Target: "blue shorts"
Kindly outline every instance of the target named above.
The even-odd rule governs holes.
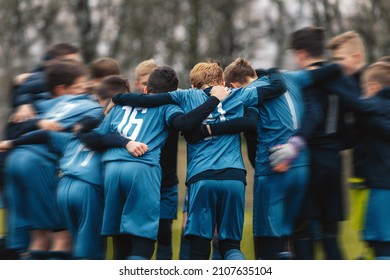
[[[73,256],[78,259],[105,259],[104,242],[104,238],[100,235],[102,225],[103,209],[103,190],[89,184],[83,181],[70,177],[65,176],[61,178],[58,188],[57,199],[60,212],[72,236],[73,246]]]
[[[275,237],[290,236],[292,232],[296,219],[302,205],[308,180],[308,166],[302,166],[300,167],[295,167],[284,173],[277,173],[266,176],[256,176],[254,186],[254,198],[253,229],[255,237]]]
[[[188,189],[189,193],[188,216],[184,234],[186,236],[196,236],[211,240],[214,235],[215,227],[217,227],[218,235],[217,240],[235,240],[240,241],[242,238],[242,234],[244,218],[245,198],[245,186],[244,182],[236,180],[201,180],[190,185]]]
[[[102,234],[110,236],[121,234],[129,234],[150,239],[157,240],[157,236],[160,216],[160,196],[161,170],[160,166],[153,166],[138,162],[128,162],[117,161],[113,162],[109,162],[105,164],[104,196],[105,204],[103,218]]]
[[[5,163],[5,194],[7,202],[7,215],[8,219],[7,224],[7,248],[22,251],[27,250],[29,243],[29,233],[30,225],[28,221],[28,210],[27,198],[25,195],[28,185],[25,184],[25,180],[20,180],[27,174],[23,175],[26,171],[27,163],[35,164],[34,162],[38,160],[36,155],[28,150],[22,154],[16,150],[10,152]]]
[[[61,218],[60,215],[56,200],[58,183],[57,168],[53,162],[42,161],[38,164],[34,165],[30,171],[31,172],[29,176],[24,178],[29,185],[27,192],[29,203],[29,219],[32,229],[39,229],[56,231],[65,229],[66,227]]]
[[[390,242],[390,189],[370,189],[368,201],[367,210],[365,217],[363,232],[363,240],[369,241],[373,241]]]
[[[57,230],[65,229],[65,225],[62,223],[56,202],[56,195],[58,179],[56,166],[53,162],[45,160],[43,157],[27,149],[15,149],[9,155],[6,162],[6,193],[8,205],[8,226],[7,247],[13,249],[24,250],[28,244],[29,240],[29,230],[34,229]]]
[[[178,188],[176,184],[175,186],[165,187],[161,188],[160,201],[160,218],[163,219],[175,219],[177,218],[178,198]]]

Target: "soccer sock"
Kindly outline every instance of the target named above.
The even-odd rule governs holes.
[[[291,260],[292,258],[292,256],[291,252],[287,251],[282,252],[278,253],[278,259],[281,260]]]
[[[183,236],[185,235],[181,235],[180,251],[179,255],[179,259],[182,260],[189,260],[190,245],[190,241]]]
[[[313,260],[314,258],[314,243],[312,235],[312,230],[310,226],[310,222],[308,221],[300,221],[302,222],[298,223],[297,228],[294,232],[292,238],[293,251],[294,255],[294,259],[301,260]]]
[[[195,236],[191,236],[190,241],[190,255],[189,255],[191,260],[208,260],[210,256],[211,248],[209,239],[207,239]]]
[[[160,219],[159,225],[158,236],[158,240],[157,238],[158,243],[157,247],[156,258],[158,260],[171,260],[172,258],[172,220],[170,219]]]
[[[150,260],[152,257],[154,250],[154,248],[155,240],[154,240],[147,238],[131,235],[132,241],[132,249],[130,253],[130,256],[126,259],[134,259],[135,257],[139,258],[140,257],[144,259]]]
[[[212,260],[221,260],[222,258],[221,254],[220,253],[219,247],[219,243],[217,239],[215,237],[212,241]]]
[[[285,251],[284,246],[284,242],[282,238],[274,237],[257,237],[257,242],[259,254],[259,256],[261,260],[275,260],[279,259],[279,253]]]
[[[374,250],[375,255],[375,259],[380,260],[389,260],[390,258],[390,242],[372,241],[371,240],[370,244]]]
[[[234,259],[240,260],[245,258],[240,249],[240,241],[238,240],[234,240],[224,239],[226,240],[221,240],[218,242],[219,246],[219,250],[220,254],[225,260]]]
[[[0,260],[15,260],[19,259],[19,255],[17,250],[13,250],[9,249],[6,248],[6,242],[5,238],[1,238],[0,241]]]
[[[240,250],[236,249],[231,249],[225,253],[224,258],[226,260],[245,260],[245,258],[243,254]]]
[[[20,259],[27,260],[46,260],[48,256],[48,252],[46,251],[30,250],[32,251],[28,251],[26,256],[25,256]]]
[[[141,256],[135,255],[130,255],[132,256],[128,256],[127,259],[128,260],[149,260],[146,258]]]
[[[172,258],[172,246],[170,245],[166,245],[158,244],[157,249],[156,256],[156,260],[171,260]]]
[[[50,251],[48,252],[47,253],[47,259],[50,260],[70,260],[72,259],[72,255],[71,252],[63,251]]]
[[[339,246],[337,238],[338,232],[338,226],[337,222],[323,222],[322,225],[323,235],[322,242],[325,255],[326,259],[329,260],[341,260],[343,259],[340,246]]]
[[[132,246],[131,240],[131,236],[129,235],[116,235],[118,236],[113,236],[113,248],[114,254],[113,259],[116,260],[126,260],[130,253]]]
[[[257,243],[257,238],[253,238],[253,239],[254,250],[255,260],[258,260],[259,259],[259,255]]]

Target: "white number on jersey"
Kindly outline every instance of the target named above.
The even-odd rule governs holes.
[[[79,166],[86,167],[92,158],[95,152],[90,150],[82,144],[79,144],[76,151],[74,155],[71,159],[66,165],[67,166],[71,165],[75,160],[78,156],[79,157],[82,152],[88,152],[87,156],[85,158]]]
[[[79,104],[72,103],[62,102],[58,104],[51,110],[46,114],[46,118],[56,121],[61,119],[77,106]]]
[[[226,112],[222,107],[222,103],[220,102],[217,107],[217,111],[219,114],[218,119],[219,117],[220,122],[222,122],[226,121],[226,117],[225,116]],[[213,117],[212,113],[204,120],[203,120],[202,124],[205,124],[214,123],[216,119],[217,118]],[[208,140],[213,139],[213,136],[209,136],[209,137],[204,138],[204,140]]]
[[[140,110],[143,115],[147,112],[147,108],[135,108],[128,106],[123,106],[122,109],[126,111],[120,123],[117,128],[118,133],[124,137],[125,137],[135,142],[140,131],[143,121],[143,119],[136,118],[137,115]],[[133,126],[134,125],[131,135],[128,135],[129,131]]]

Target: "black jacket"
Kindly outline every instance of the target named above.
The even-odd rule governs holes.
[[[355,94],[351,93],[351,88],[345,87],[338,87],[336,91],[342,101],[356,112],[363,133],[359,135],[360,139],[361,149],[364,149],[365,159],[363,165],[367,186],[371,188],[390,188],[390,87],[387,87],[378,92],[376,96],[369,98],[357,98]]]

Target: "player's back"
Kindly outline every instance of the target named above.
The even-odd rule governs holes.
[[[36,104],[38,109],[40,119],[47,119],[56,121],[63,127],[65,131],[70,129],[73,125],[87,117],[93,117],[91,118],[99,119],[103,117],[102,107],[88,95],[63,95],[63,96],[47,100],[40,101]],[[27,150],[34,152],[38,156],[42,157],[44,159],[55,162],[59,159],[57,154],[47,145],[41,144],[36,144],[32,145],[23,145],[16,148],[13,152],[19,153],[23,153]]]
[[[51,132],[50,135],[50,141],[54,150],[61,154],[60,167],[61,175],[77,179],[88,183],[100,188],[102,187],[102,180],[101,163],[102,153],[88,149],[80,139],[72,134],[68,133]]]
[[[212,136],[194,144],[187,144],[187,155],[188,159],[187,174],[187,184],[191,183],[194,176],[204,172],[222,170],[229,168],[245,170],[241,153],[241,143],[239,133],[219,136]],[[256,87],[247,89],[241,88],[239,89],[233,89],[230,95],[221,102],[218,106],[202,123],[207,124],[217,123],[243,116],[246,107],[256,107],[258,102]],[[172,93],[172,97],[185,112],[192,110],[205,102],[209,97],[210,88],[205,90],[193,89],[176,91]]]
[[[283,73],[287,87],[287,91],[281,96],[271,100],[262,106],[260,108],[260,115],[259,124],[257,128],[257,132],[259,144],[257,146],[255,172],[257,176],[262,175],[268,175],[273,173],[272,168],[269,162],[269,148],[281,144],[287,143],[290,137],[294,136],[297,131],[300,127],[303,116],[304,107],[300,88],[297,84],[295,77],[290,75],[287,73]],[[307,155],[304,150],[295,161],[292,166],[298,166],[307,165]],[[252,82],[249,86],[262,86],[269,83],[268,77],[263,77]]]
[[[41,101],[37,103],[37,107],[40,114],[39,117],[43,119],[47,119],[57,121],[65,130],[70,128],[77,122],[87,117],[92,117],[98,119],[102,118],[103,116],[102,108],[96,100],[94,100],[92,96],[88,94],[84,94],[80,95],[65,95],[48,100]]]
[[[95,130],[100,134],[104,134],[112,132],[117,133],[133,141],[141,142],[148,145],[148,151],[140,157],[135,157],[126,150],[121,148],[115,148],[107,150],[103,157],[103,161],[137,161],[152,165],[159,165],[160,155],[162,145],[164,144],[168,135],[168,130],[170,118],[176,114],[182,112],[178,106],[172,105],[168,105],[152,108],[135,108],[128,106],[122,106],[116,105],[106,117],[100,127]]]

